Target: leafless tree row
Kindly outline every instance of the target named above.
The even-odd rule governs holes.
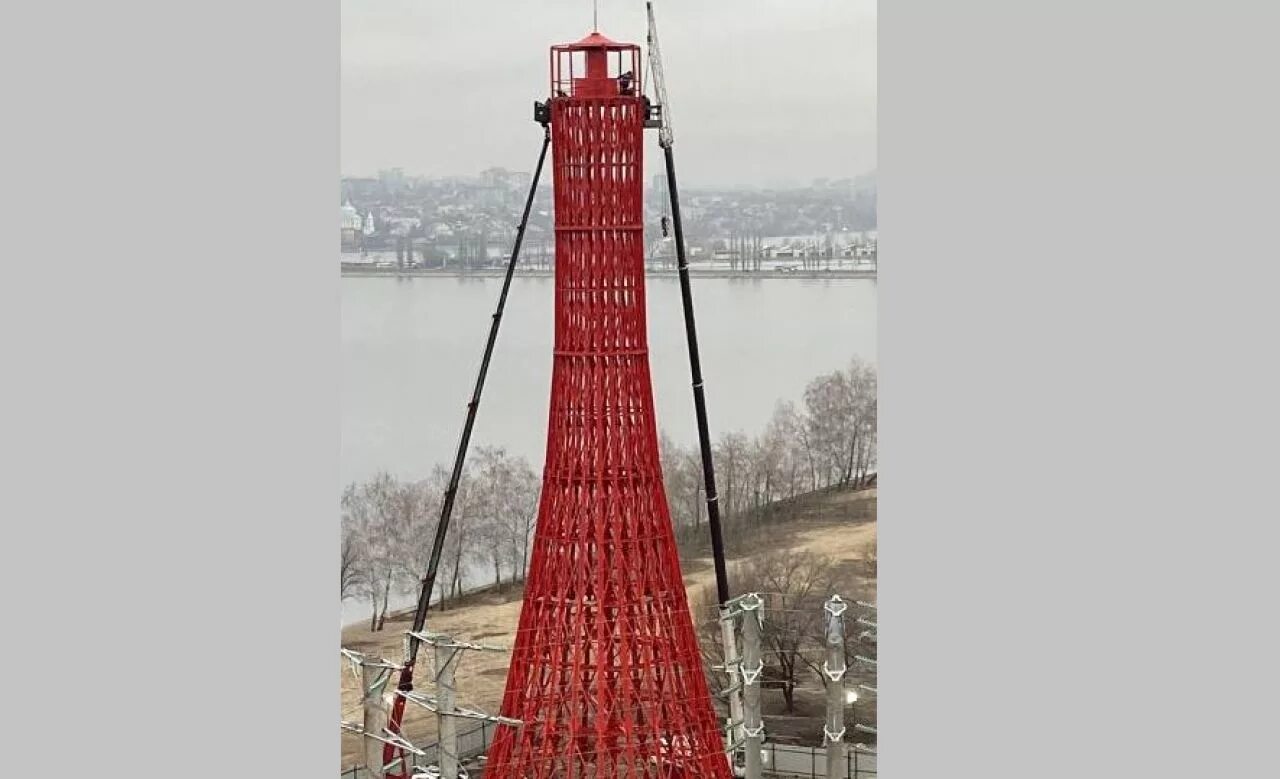
[[[392,593],[415,593],[427,568],[442,498],[448,483],[449,470],[438,466],[425,481],[403,482],[383,472],[364,483],[349,485],[342,494],[342,599],[352,598],[370,603],[370,630],[382,630]],[[442,603],[462,593],[464,572],[471,566],[491,567],[496,583],[524,578],[539,493],[538,477],[525,459],[512,457],[502,448],[480,447],[469,460],[461,478],[439,568],[437,596]]]
[[[713,450],[721,512],[725,517],[756,510],[773,502],[834,485],[861,485],[876,467],[877,373],[875,367],[855,358],[847,369],[816,377],[805,389],[802,407],[790,401],[780,401],[763,433],[752,439],[737,431],[721,435]],[[677,527],[700,527],[705,518],[705,498],[700,458],[696,447],[681,447],[663,435],[660,446],[665,482],[673,519]]]
[[[856,358],[846,369],[815,378],[806,388],[801,406],[781,400],[764,432],[752,439],[737,431],[722,435],[713,450],[722,512],[727,518],[756,511],[777,501],[838,484],[861,484],[876,465],[876,369]],[[371,604],[370,629],[382,630],[392,593],[415,593],[427,564],[449,471],[439,465],[426,480],[403,482],[384,472],[361,484],[350,484],[342,494],[341,595]],[[524,580],[538,504],[540,478],[524,458],[511,457],[503,448],[481,447],[472,454],[462,475],[437,579],[440,603],[461,595],[465,571],[481,568],[491,570],[495,584]],[[663,434],[659,454],[672,518],[683,537],[698,538],[706,513],[700,454],[695,447],[682,447]]]

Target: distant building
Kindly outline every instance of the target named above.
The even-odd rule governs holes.
[[[341,252],[353,252],[358,251],[362,241],[364,224],[356,208],[348,201],[341,207]]]

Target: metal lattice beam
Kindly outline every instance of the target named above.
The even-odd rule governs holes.
[[[591,38],[580,43],[587,71],[570,94],[550,98],[556,233],[555,325],[547,451],[531,564],[501,714],[525,722],[519,729],[499,725],[485,768],[486,779],[535,779],[661,775],[729,779],[729,770],[693,627],[662,480],[648,353],[643,246],[643,99],[611,84],[601,60],[606,52],[639,52],[637,47]]]

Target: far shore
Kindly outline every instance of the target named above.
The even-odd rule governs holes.
[[[691,267],[688,274],[692,277],[707,278],[763,279],[877,279],[877,271],[873,269],[834,268],[829,270],[773,270],[747,271],[723,269],[703,269]],[[394,267],[379,267],[371,265],[343,263],[341,273],[345,277],[421,277],[478,278],[501,277],[505,275],[505,268],[494,268],[463,271],[451,269],[398,269]],[[554,270],[539,268],[517,268],[515,275],[526,277],[554,277]],[[646,268],[646,277],[678,276],[678,271],[673,268]]]

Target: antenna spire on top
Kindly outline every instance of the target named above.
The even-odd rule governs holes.
[[[598,32],[598,0],[593,0],[593,32]]]

